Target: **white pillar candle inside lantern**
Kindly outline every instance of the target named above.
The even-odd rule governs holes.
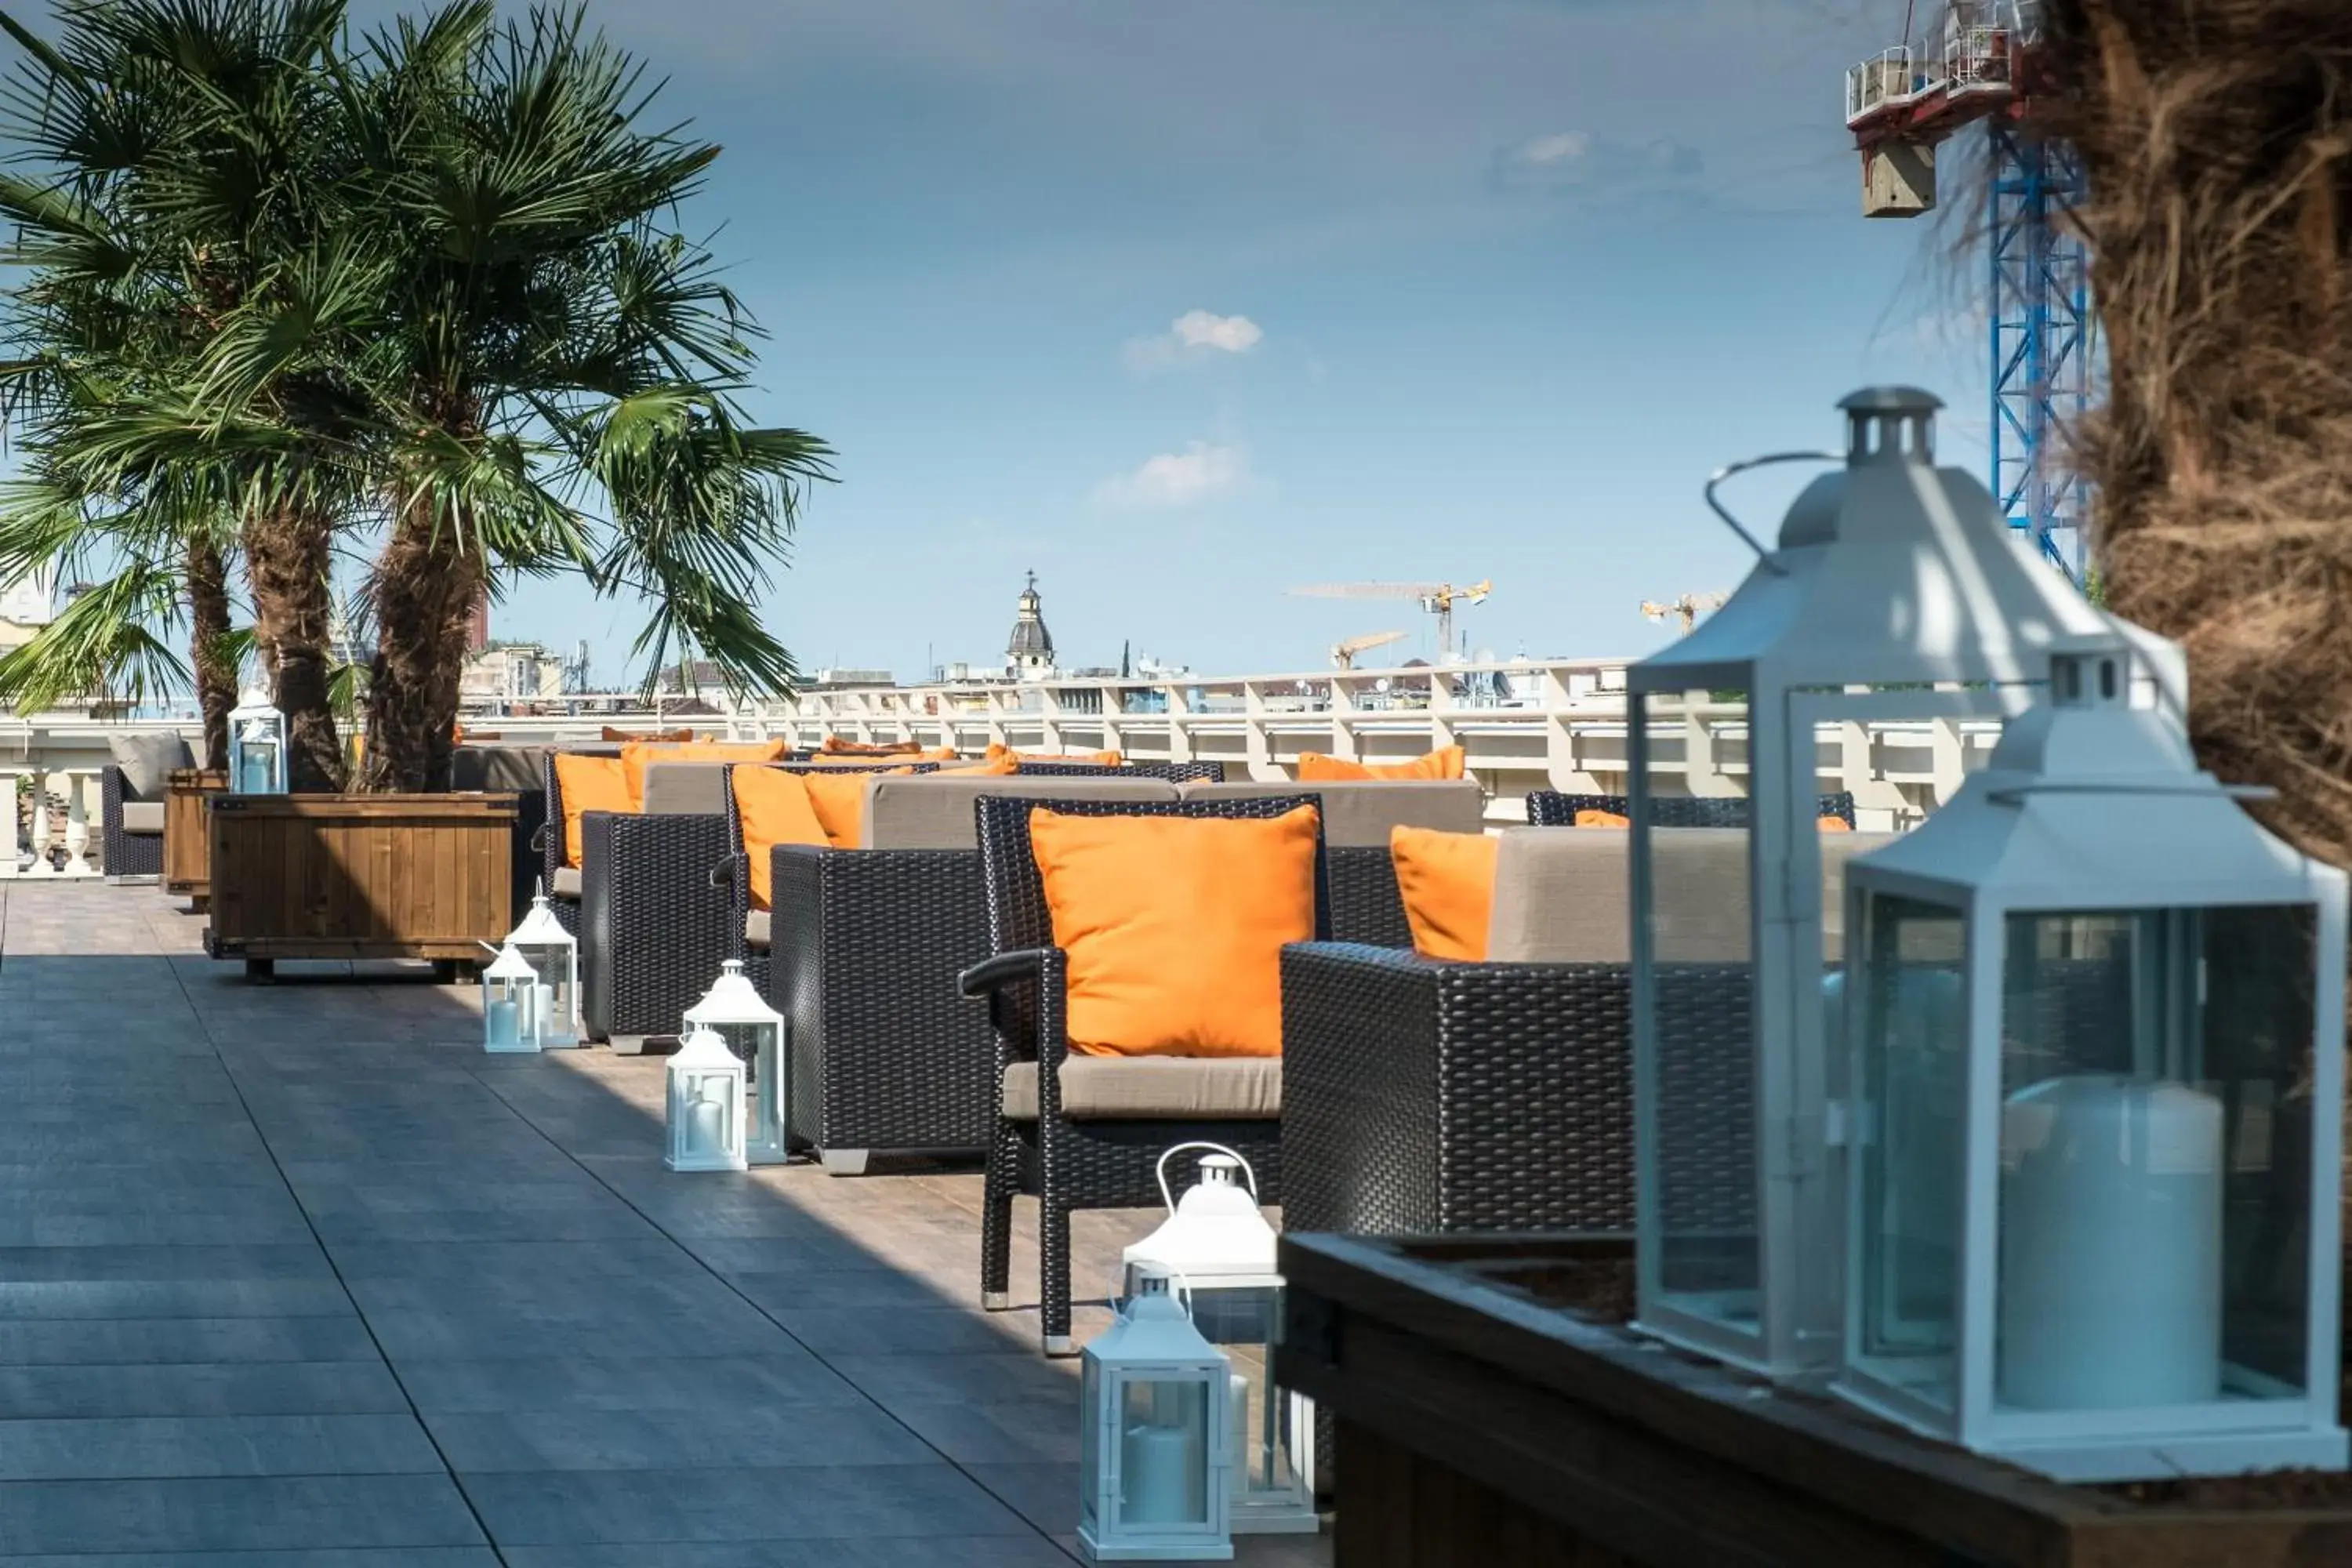
[[[2129,648],[2111,638],[2054,655],[2046,700],[2011,723],[1988,765],[1925,825],[1849,866],[1846,1030],[1850,1071],[1846,1313],[1839,1394],[1919,1430],[2067,1480],[2125,1480],[2346,1464],[2348,1445],[2337,1417],[2346,878],[2266,834],[2196,763],[2170,719],[2130,700]]]
[[[2180,1084],[2098,1075],[2050,1079],[2011,1096],[2003,1109],[2000,1331],[2003,1349],[1995,1394],[2001,1404],[2026,1409],[2116,1409],[2210,1403],[2221,1395],[2223,1106],[2215,1097]]]
[[[1648,1332],[1778,1377],[1819,1373],[1836,1362],[1841,1312],[1841,1152],[1830,1140],[1839,1087],[1829,1048],[1822,975],[1841,955],[1822,901],[1864,836],[1906,830],[1943,805],[2046,675],[2049,650],[2071,637],[2143,634],[2105,615],[2017,540],[1990,493],[1974,475],[1933,461],[1935,396],[1909,388],[1876,388],[1846,398],[1843,463],[1801,493],[1769,550],[1739,528],[1758,560],[1738,593],[1686,636],[1627,672],[1638,1205],[1638,1325]],[[1856,748],[1895,748],[1904,772],[1927,778],[1857,802],[1857,835],[1825,836],[1819,827],[1824,783]],[[2158,649],[2152,668],[2175,710],[2186,704],[2178,650]]]
[[[229,715],[229,787],[234,794],[285,794],[289,789],[286,720],[266,694],[253,689],[247,692]]]
[[[787,1132],[789,1105],[788,1062],[784,1049],[784,1019],[762,999],[737,960],[724,961],[720,976],[703,998],[684,1015],[687,1026],[716,1031],[737,1058],[746,1064],[751,1075],[749,1123],[746,1138],[747,1157],[753,1165],[782,1163],[788,1159]]]
[[[487,1051],[494,1053],[536,1052],[541,1049],[541,1020],[537,1007],[537,973],[512,945],[501,947],[493,962],[483,970],[481,977]]]
[[[553,911],[542,889],[534,896],[531,908],[506,941],[533,970],[539,989],[534,1003],[540,1017],[543,1048],[573,1048],[582,1044],[578,993],[578,943]]]
[[[748,1169],[744,1143],[745,1069],[715,1031],[690,1027],[667,1067],[667,1167],[677,1172],[740,1172]]]
[[[1169,1277],[1146,1270],[1113,1326],[1084,1348],[1081,1369],[1081,1500],[1078,1538],[1089,1559],[1100,1561],[1197,1561],[1232,1558],[1229,1520],[1234,1457],[1229,1363],[1201,1333],[1172,1294]]]
[[[1238,1154],[1218,1144],[1193,1142],[1175,1145],[1161,1155],[1158,1177],[1170,1216],[1151,1235],[1124,1249],[1125,1292],[1133,1297],[1147,1278],[1166,1274],[1182,1285],[1194,1324],[1207,1341],[1242,1356],[1232,1381],[1236,1462],[1231,1516],[1233,1533],[1312,1533],[1319,1527],[1312,1493],[1313,1406],[1302,1397],[1282,1395],[1272,1381],[1273,1352],[1282,1334],[1283,1280],[1276,1269],[1276,1237],[1256,1203],[1255,1174]],[[1170,1159],[1185,1151],[1207,1151],[1198,1162],[1199,1181],[1178,1199],[1171,1196],[1167,1173]]]

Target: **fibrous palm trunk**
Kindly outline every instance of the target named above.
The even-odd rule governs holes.
[[[285,717],[288,731],[289,787],[296,793],[332,792],[343,788],[346,771],[330,700],[329,679],[332,613],[330,575],[331,528],[299,502],[285,501],[264,508],[245,521],[243,539],[257,622],[256,633],[273,666],[273,701]]]
[[[2043,131],[2074,142],[2084,163],[2092,201],[2081,218],[2095,256],[2094,285],[2108,349],[2109,399],[2084,447],[2099,491],[2095,544],[2111,608],[2184,643],[2190,659],[2192,737],[2204,763],[2230,781],[2273,785],[2279,800],[2257,811],[2307,853],[2352,866],[2352,6],[2340,0],[2047,0],[2049,91],[2038,110]]]
[[[204,767],[217,772],[226,769],[229,716],[237,700],[236,664],[227,642],[231,629],[226,563],[221,548],[209,538],[191,538],[186,549],[186,579],[190,601],[192,667],[204,725]]]
[[[485,583],[480,561],[464,542],[464,530],[437,520],[429,500],[403,510],[377,564],[374,586],[377,650],[370,673],[367,741],[362,787],[372,793],[440,793],[451,787],[455,730],[473,608]]]

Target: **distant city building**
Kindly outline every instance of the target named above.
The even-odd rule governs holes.
[[[16,647],[30,640],[38,628],[54,619],[55,582],[53,573],[44,570],[0,589],[0,650]]]
[[[811,684],[817,689],[833,689],[856,687],[890,687],[895,685],[895,678],[891,670],[833,668],[816,670],[811,678]]]
[[[516,701],[537,701],[560,698],[564,694],[565,660],[541,644],[521,642],[487,646],[470,654],[461,678],[460,704],[489,704]]]
[[[1041,600],[1035,587],[1036,576],[1033,570],[1027,576],[1027,585],[1017,600],[1016,622],[1010,637],[1006,655],[1005,674],[1012,679],[1024,681],[1041,680],[1055,674],[1054,643],[1042,616]]]
[[[469,653],[478,653],[488,649],[491,645],[490,609],[490,597],[486,585],[478,594],[474,604],[469,625],[467,648]]]

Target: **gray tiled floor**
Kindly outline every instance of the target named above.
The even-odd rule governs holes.
[[[471,996],[394,971],[288,963],[266,988],[200,957],[200,923],[150,889],[0,883],[0,1568],[1049,1568],[1076,1555],[1075,1368],[1037,1356],[1033,1237],[1016,1238],[1014,1313],[976,1310],[978,1175],[929,1169],[837,1182],[804,1166],[737,1176],[677,1177],[659,1166],[661,1061],[590,1051],[522,1059],[481,1055]],[[1100,1279],[1150,1215],[1081,1215],[1076,1227],[1080,1279]],[[1244,1541],[1238,1561],[1265,1568],[1328,1564],[1328,1541]],[[1082,1307],[1081,1336],[1106,1319]]]

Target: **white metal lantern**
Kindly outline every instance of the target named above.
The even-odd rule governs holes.
[[[579,1012],[578,943],[553,911],[542,889],[533,897],[531,908],[506,941],[533,970],[542,992],[537,999],[544,1048],[558,1049],[577,1047],[583,1043]]]
[[[711,1029],[688,1028],[679,1049],[668,1061],[667,1070],[667,1167],[677,1172],[742,1172],[748,1168],[745,1149],[745,1071],[743,1064],[729,1050],[722,1037]]]
[[[511,944],[502,947],[481,974],[487,1051],[493,1053],[536,1052],[541,1050],[542,1020],[539,1008],[540,992],[535,970]]]
[[[1648,1332],[1776,1376],[1826,1371],[1835,1362],[1841,1306],[1836,1159],[1825,1135],[1830,1099],[1822,980],[1837,954],[1824,935],[1821,780],[1855,748],[1875,752],[1881,778],[1941,779],[1939,786],[1886,784],[1855,802],[1862,827],[1903,829],[1935,809],[2046,676],[2049,650],[2070,637],[2121,634],[2149,647],[2150,702],[2182,712],[2186,680],[2179,650],[2093,606],[2011,531],[1991,495],[1971,473],[1933,466],[1933,395],[1882,387],[1843,400],[1849,432],[1843,465],[1801,493],[1769,552],[1732,523],[1759,559],[1735,595],[1686,637],[1628,671],[1638,1205],[1638,1324]],[[1658,802],[1683,795],[1747,797],[1732,826],[1657,826]]]
[[[746,1155],[752,1165],[782,1163],[789,1157],[786,1141],[789,1097],[783,1016],[767,1005],[747,976],[740,961],[723,961],[721,975],[703,998],[683,1015],[687,1026],[718,1032],[736,1058],[748,1065],[751,1076],[749,1123],[746,1137]]]
[[[282,712],[273,706],[268,695],[257,690],[248,690],[229,715],[229,787],[232,793],[257,795],[284,794],[289,789],[286,721]]]
[[[1134,1296],[1146,1275],[1171,1275],[1184,1287],[1194,1325],[1210,1342],[1239,1356],[1230,1382],[1236,1468],[1232,1492],[1232,1533],[1314,1533],[1320,1526],[1314,1504],[1312,1404],[1300,1395],[1282,1394],[1272,1383],[1272,1352],[1281,1337],[1284,1281],[1276,1268],[1276,1235],[1259,1209],[1254,1172],[1240,1155],[1219,1144],[1187,1142],[1165,1151],[1159,1163],[1159,1182],[1170,1215],[1151,1235],[1124,1249],[1125,1295]],[[1200,1180],[1179,1199],[1171,1198],[1166,1173],[1171,1156],[1193,1150],[1209,1152],[1198,1163]]]
[[[2338,1423],[2339,1218],[2347,879],[2264,832],[2195,762],[2174,727],[2126,702],[2131,650],[2113,639],[2054,657],[2050,700],[2012,723],[1987,768],[1924,827],[1855,862],[1849,871],[1848,1036],[1853,1072],[1845,1332],[1836,1389],[1848,1399],[1930,1434],[2073,1481],[2347,1465],[2347,1436]]]
[[[1233,1557],[1229,1524],[1233,1455],[1228,1360],[1203,1338],[1174,1295],[1169,1277],[1147,1271],[1114,1324],[1083,1349],[1081,1372],[1081,1506],[1078,1538],[1088,1557],[1100,1561],[1224,1561]]]

